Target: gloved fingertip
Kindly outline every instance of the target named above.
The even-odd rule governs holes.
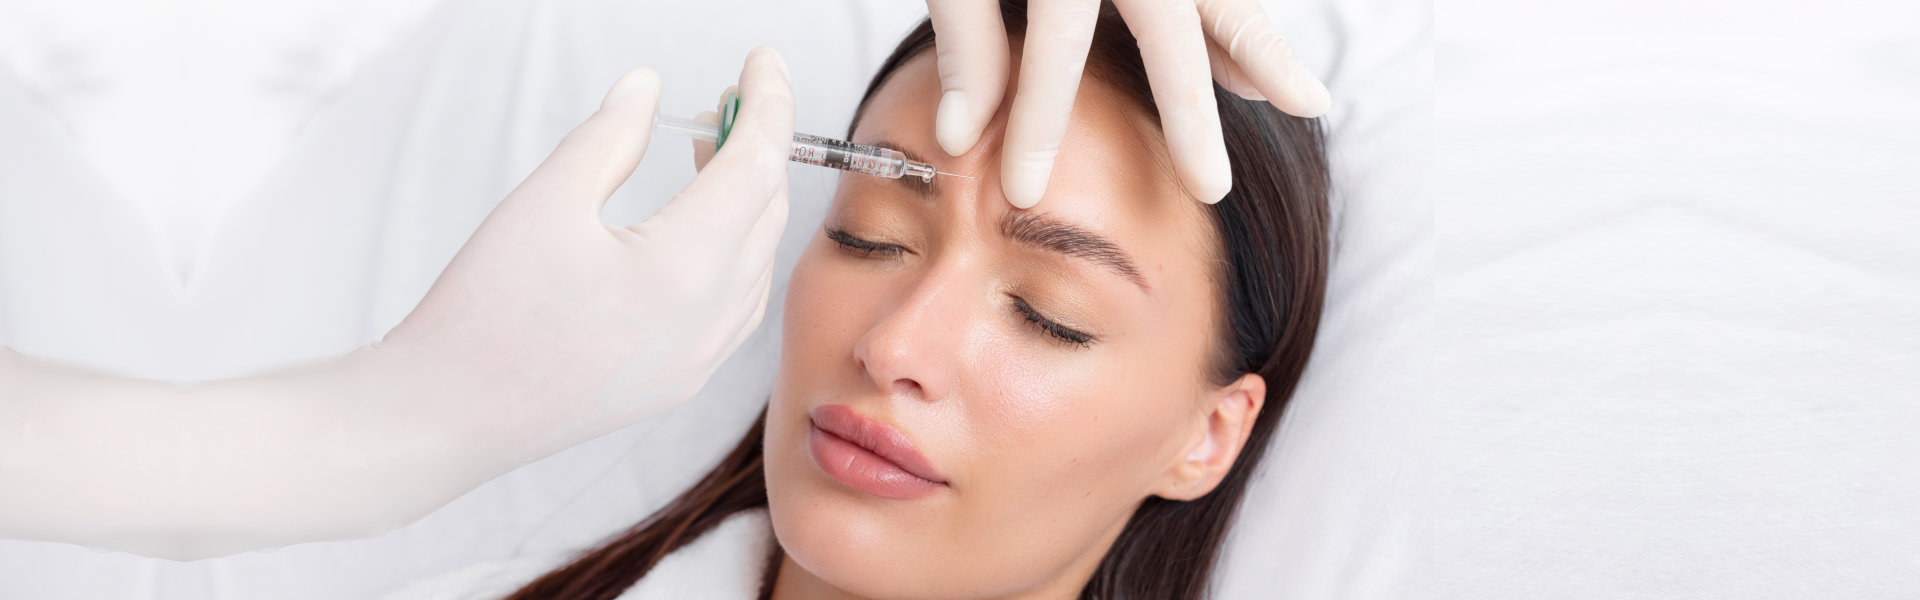
[[[771,46],[758,46],[749,52],[748,63],[764,60],[769,61],[778,68],[782,76],[790,80],[790,71],[783,56]]]
[[[1229,180],[1224,187],[1215,188],[1210,191],[1195,190],[1195,198],[1202,203],[1208,205],[1214,205],[1224,199],[1227,194],[1231,191],[1231,182]]]
[[[1232,190],[1232,178],[1230,170],[1226,168],[1224,156],[1220,163],[1221,168],[1215,169],[1208,169],[1209,173],[1204,174],[1193,177],[1187,183],[1188,190],[1197,199],[1206,204],[1212,204],[1216,203]]]
[[[753,122],[771,126],[781,123],[779,127],[788,129],[792,117],[793,105],[792,89],[784,59],[770,46],[760,46],[751,52],[743,69],[738,87],[741,98],[741,113],[739,123]],[[776,115],[778,120],[764,123],[759,121]]]
[[[1233,190],[1233,162],[1227,158],[1227,144],[1223,142],[1213,142],[1195,149],[1202,160],[1197,163],[1190,163],[1190,167],[1184,177],[1188,192],[1192,192],[1195,198],[1207,204],[1213,204]]]
[[[1307,118],[1317,117],[1326,114],[1331,108],[1331,99],[1330,92],[1323,82],[1309,72],[1302,66],[1297,66],[1294,85],[1297,112],[1288,111],[1295,115]]]
[[[633,101],[638,98],[643,98],[656,105],[662,89],[661,79],[657,72],[643,67],[628,72],[619,79],[603,99],[602,109]]]
[[[943,94],[937,110],[936,125],[936,140],[946,153],[952,156],[958,156],[968,153],[977,142],[981,131],[973,125],[973,117],[966,94],[963,90],[948,90]]]
[[[1016,208],[1025,209],[1035,206],[1044,194],[1046,189],[1051,165],[1022,165],[1002,171],[1002,191],[1009,203]]]

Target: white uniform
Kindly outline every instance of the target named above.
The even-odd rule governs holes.
[[[669,555],[635,585],[619,596],[617,600],[751,600],[757,597],[767,555],[774,541],[766,511],[754,510],[734,515],[691,544]],[[420,581],[387,596],[382,600],[495,600],[502,598],[542,575],[564,564],[572,555],[519,558],[483,563]]]

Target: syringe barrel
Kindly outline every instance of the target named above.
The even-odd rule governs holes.
[[[796,132],[793,139],[790,160],[810,164],[835,168],[858,173],[889,178],[900,178],[906,171],[908,161],[905,155],[899,151]]]

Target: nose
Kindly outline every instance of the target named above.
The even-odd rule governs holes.
[[[948,266],[930,269],[914,282],[901,301],[876,320],[854,347],[854,360],[878,389],[892,398],[932,402],[942,399],[955,388],[965,331],[970,318],[969,301],[974,295],[968,292],[961,268]]]

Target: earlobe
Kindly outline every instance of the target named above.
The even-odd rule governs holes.
[[[1199,416],[1198,428],[1182,455],[1171,468],[1162,489],[1155,491],[1156,496],[1173,500],[1193,500],[1210,493],[1232,468],[1264,403],[1265,395],[1265,381],[1257,374],[1246,374],[1233,383],[1215,390],[1215,395],[1207,404],[1207,412]]]

